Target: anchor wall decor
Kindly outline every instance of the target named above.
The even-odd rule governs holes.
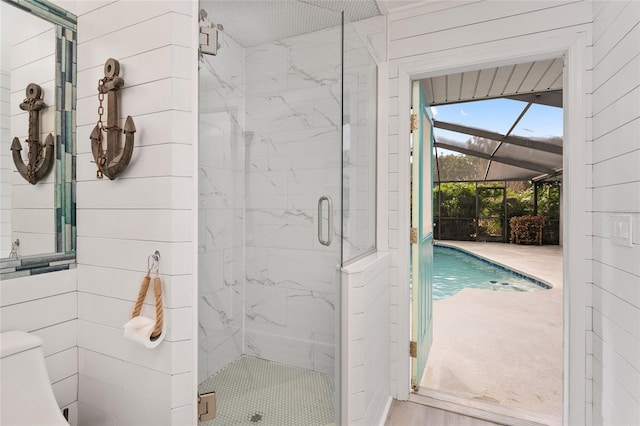
[[[32,184],[36,184],[40,180],[50,171],[54,161],[54,140],[51,133],[45,138],[44,145],[40,143],[40,111],[48,107],[42,99],[42,88],[38,85],[34,83],[29,83],[26,88],[26,97],[20,105],[21,110],[28,111],[28,118],[29,122],[28,131],[28,138],[26,141],[28,145],[28,164],[24,163],[21,152],[22,148],[19,138],[15,137],[12,142],[11,149],[14,162],[18,171],[22,177]]]
[[[98,81],[98,97],[99,101],[98,114],[98,121],[90,136],[93,156],[98,167],[97,178],[101,179],[105,174],[111,181],[122,173],[129,163],[133,154],[135,126],[131,116],[127,116],[123,129],[118,127],[118,119],[119,113],[117,92],[124,86],[124,81],[119,75],[120,65],[117,60],[110,58],[105,63],[104,72],[105,76]],[[108,111],[107,116],[107,126],[103,124],[102,118],[104,113],[103,102],[105,93],[107,96]],[[125,138],[124,147],[120,150],[120,130],[124,130]],[[103,147],[103,132],[107,133],[106,144],[106,151]]]

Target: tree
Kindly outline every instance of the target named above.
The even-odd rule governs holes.
[[[438,155],[438,169],[434,168],[434,174],[439,172],[440,181],[444,182],[453,181],[473,181],[482,179],[486,168],[487,161],[478,157],[470,156],[462,154],[447,154],[443,155]],[[438,181],[438,175],[434,175],[434,181]]]

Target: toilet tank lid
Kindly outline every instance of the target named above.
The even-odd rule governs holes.
[[[24,351],[40,346],[42,343],[42,339],[34,335],[21,331],[15,330],[0,333],[0,358],[2,358]]]

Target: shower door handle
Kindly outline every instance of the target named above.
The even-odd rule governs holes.
[[[328,246],[332,243],[333,235],[333,203],[331,197],[327,196],[321,196],[318,201],[318,239],[321,244]],[[327,238],[323,240],[323,224],[324,220],[323,213],[323,202],[326,201],[328,213],[327,234]]]

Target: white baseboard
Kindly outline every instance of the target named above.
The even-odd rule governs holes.
[[[389,396],[386,404],[381,416],[379,420],[378,426],[384,426],[386,422],[393,399],[391,396]]]

